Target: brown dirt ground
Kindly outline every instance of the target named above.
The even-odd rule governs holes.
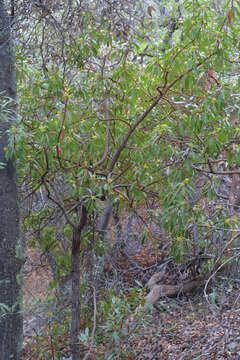
[[[165,299],[159,302],[159,311],[155,310],[152,314],[146,315],[145,325],[141,329],[140,333],[129,337],[131,344],[137,351],[137,355],[133,358],[131,354],[125,359],[150,360],[240,360],[240,298],[239,285],[238,281],[232,282],[225,279],[225,283],[220,280],[216,280],[216,289],[211,289],[212,293],[216,292],[217,299],[214,305],[207,304],[202,292],[179,299]],[[37,249],[30,249],[27,254],[29,259],[25,265],[24,286],[23,290],[25,315],[25,326],[26,328],[34,313],[34,307],[32,304],[44,298],[48,290],[48,284],[51,274],[49,267],[40,261]],[[43,360],[31,357],[30,351],[24,353],[22,360]],[[93,355],[92,359],[106,359],[100,353]],[[28,333],[24,340],[24,347],[28,343],[30,338]]]

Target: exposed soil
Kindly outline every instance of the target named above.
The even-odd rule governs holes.
[[[231,360],[236,359],[240,359],[240,322],[239,305],[233,309],[232,306],[220,308],[213,306],[207,306],[201,295],[193,300],[183,301],[169,300],[163,301],[167,311],[160,307],[160,312],[155,312],[152,316],[152,322],[137,341],[136,346],[140,353],[136,358],[140,360],[146,359],[157,360],[165,359],[174,360],[195,360],[199,359],[204,360],[226,359]]]
[[[231,279],[223,276],[216,278],[208,291],[208,298],[204,298],[203,289],[198,289],[198,293],[176,299],[163,299],[158,302],[158,310],[154,310],[143,319],[140,334],[131,334],[128,340],[137,351],[137,355],[130,354],[126,359],[151,360],[219,360],[223,359],[234,360],[240,359],[240,296],[238,279]],[[29,251],[28,255],[30,260],[25,264],[24,289],[24,306],[25,312],[24,331],[25,335],[24,342],[25,349],[22,360],[38,360],[49,359],[49,357],[36,358],[31,356],[31,350],[27,344],[34,334],[38,334],[45,325],[45,309],[39,304],[48,291],[48,282],[51,277],[50,268],[45,264],[41,264],[41,260],[38,255],[38,251],[34,249]],[[88,359],[107,359],[104,349],[95,349],[93,355]],[[69,349],[65,348],[64,354],[68,353]],[[63,356],[62,360],[72,358]]]

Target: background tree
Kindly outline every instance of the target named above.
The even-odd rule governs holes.
[[[21,355],[22,341],[22,325],[21,302],[21,268],[22,262],[21,245],[19,229],[19,215],[17,197],[17,188],[16,181],[15,166],[12,159],[6,159],[5,152],[8,142],[8,131],[16,119],[16,105],[15,107],[16,96],[15,63],[10,21],[9,17],[5,11],[3,1],[0,4],[0,97],[0,160],[1,164],[0,175],[0,266],[0,348],[1,358],[6,359],[14,359],[19,360]]]

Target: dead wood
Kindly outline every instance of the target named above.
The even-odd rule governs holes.
[[[151,291],[153,287],[158,283],[163,280],[164,276],[165,276],[166,268],[165,266],[164,268],[161,272],[157,273],[154,274],[149,280],[146,285]]]
[[[147,285],[151,290],[149,294],[145,297],[145,304],[144,306],[140,305],[135,311],[136,314],[140,309],[141,309],[145,311],[149,309],[150,307],[155,305],[160,298],[167,297],[172,297],[177,296],[180,294],[184,294],[190,292],[198,287],[203,284],[204,277],[200,275],[194,279],[180,284],[174,285],[157,285],[156,282],[158,282],[164,275],[162,271],[161,273],[155,274],[149,281]]]

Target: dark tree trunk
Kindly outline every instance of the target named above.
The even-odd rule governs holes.
[[[20,306],[21,300],[21,269],[22,263],[21,244],[19,232],[19,214],[17,200],[17,190],[15,174],[15,168],[12,160],[6,160],[4,149],[8,143],[8,136],[6,131],[11,125],[15,118],[15,107],[14,103],[16,96],[16,88],[13,47],[11,37],[11,29],[9,23],[9,19],[4,9],[3,1],[0,1],[0,161],[1,165],[0,172],[0,359],[19,360],[21,356],[22,338],[22,318]],[[3,111],[4,103],[6,104],[6,98],[14,100],[7,107],[8,112]]]
[[[75,226],[73,230],[72,245],[71,268],[72,282],[72,312],[71,327],[70,332],[71,344],[72,360],[79,360],[83,358],[81,353],[81,349],[78,338],[79,334],[80,326],[80,281],[81,275],[80,258],[81,238],[81,234],[87,220],[87,213],[86,209],[83,205],[82,209],[79,223]]]
[[[78,335],[79,337],[80,323],[80,267],[80,246],[77,248],[72,248],[72,265],[71,263],[72,271],[72,308],[71,331],[71,340],[72,360],[80,360],[80,349]],[[75,228],[73,234],[73,244],[76,240],[80,245],[81,237],[81,230]]]

